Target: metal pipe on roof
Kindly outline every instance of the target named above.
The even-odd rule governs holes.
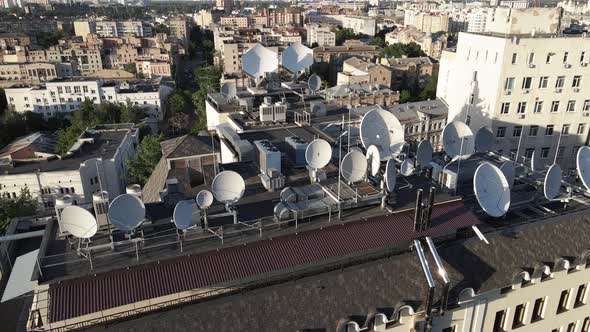
[[[421,231],[422,210],[422,189],[418,189],[417,192],[416,202],[414,218],[414,232],[418,232]]]

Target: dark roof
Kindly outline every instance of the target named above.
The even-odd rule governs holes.
[[[112,271],[50,284],[49,292],[50,304],[50,321],[57,321],[140,301],[185,291],[233,282],[238,284],[244,279],[303,266],[324,263],[328,260],[381,248],[407,243],[417,235],[413,231],[413,210],[407,210],[394,214],[384,215],[342,224],[336,224],[322,229],[310,230],[208,252],[188,257],[179,257],[154,263],[150,263],[126,269]],[[426,234],[435,235],[446,234],[460,228],[479,223],[478,219],[458,200],[437,205],[433,211],[432,227]]]
[[[83,144],[79,151],[75,152],[72,156],[66,157],[62,159],[54,159],[37,162],[15,162],[13,166],[4,166],[0,167],[0,172],[7,174],[19,174],[39,171],[46,172],[68,170],[75,170],[79,169],[81,163],[94,158],[100,158],[109,159],[113,158],[116,152],[128,131],[126,130],[119,130],[115,131],[106,131],[90,133],[86,132],[85,138],[94,137],[94,143],[87,142]]]
[[[352,316],[363,316],[378,311],[390,312],[404,305],[410,305],[415,309],[421,309],[426,293],[426,282],[415,252],[405,254],[326,273],[204,302],[186,305],[125,321],[109,324],[109,331],[148,330],[180,331],[185,330],[216,331],[299,331],[306,329],[321,331],[334,331],[340,319]],[[486,235],[491,244],[487,245],[475,238],[438,244],[438,251],[451,278],[451,302],[465,287],[472,287],[478,293],[509,286],[517,272],[547,262],[552,262],[559,257],[577,257],[588,248],[590,233],[587,210],[576,214],[558,217],[515,227],[511,226],[495,233]],[[437,278],[437,288],[442,284]]]
[[[213,153],[212,146],[212,140],[210,136],[204,136],[184,135],[177,138],[165,141],[161,143],[163,155],[167,156],[167,158],[176,158],[209,154]]]

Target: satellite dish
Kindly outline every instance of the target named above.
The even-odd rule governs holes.
[[[354,183],[362,180],[366,177],[368,163],[366,158],[360,151],[356,150],[352,150],[344,156],[341,165],[341,173],[347,183]]]
[[[514,183],[516,172],[513,162],[509,161],[503,163],[500,167],[500,169],[504,175],[508,183],[511,189]]]
[[[386,188],[388,192],[393,192],[395,188],[397,172],[394,159],[389,159],[386,164],[385,175],[385,180]]]
[[[235,97],[237,93],[236,85],[228,83],[224,83],[221,87],[220,91],[223,96],[228,97]]]
[[[577,169],[578,175],[580,179],[588,191],[590,189],[590,147],[586,146],[582,146],[577,153]]]
[[[424,167],[430,163],[432,159],[433,153],[433,151],[431,143],[427,140],[422,140],[419,144],[417,150],[416,156],[417,162],[420,167]]]
[[[63,230],[78,238],[87,239],[95,235],[98,229],[97,221],[93,215],[88,211],[78,206],[67,206],[62,210],[60,224]]]
[[[381,160],[379,151],[377,147],[373,145],[372,145],[367,148],[366,155],[366,159],[368,160],[369,164],[370,174],[375,177],[378,173],[380,168],[380,162]]]
[[[453,160],[460,159],[467,159],[474,153],[475,147],[472,130],[464,122],[454,121],[447,124],[443,130],[442,137],[443,135],[443,146],[445,151]]]
[[[551,200],[555,199],[559,195],[560,191],[561,183],[562,170],[558,164],[553,164],[549,169],[546,174],[544,182],[544,195],[546,199]]]
[[[264,77],[266,73],[273,72],[278,69],[278,57],[276,53],[258,43],[243,54],[242,59],[242,67],[243,71],[258,81]]]
[[[286,69],[292,73],[296,74],[304,71],[312,65],[314,61],[313,58],[313,50],[297,42],[292,44],[282,52],[282,64]]]
[[[404,138],[404,132],[401,124],[397,118],[390,112],[380,109],[375,109],[367,113],[362,119],[360,127],[360,135],[363,146],[367,149],[369,146],[374,145],[379,149],[381,160],[387,160],[398,155],[402,150],[405,143]]]
[[[494,141],[495,139],[494,135],[491,130],[484,126],[479,129],[476,134],[475,139],[475,151],[479,153],[485,153],[489,151],[493,148]]]
[[[400,171],[403,176],[410,176],[413,172],[415,168],[413,164],[413,160],[411,159],[407,159],[402,162],[400,167]]]
[[[482,164],[476,169],[473,181],[474,189],[478,203],[487,214],[493,217],[501,217],[507,212],[510,206],[510,188],[504,175],[499,168],[487,162]]]
[[[536,166],[535,153],[535,151],[532,152],[534,153],[532,153],[530,162],[531,164],[531,170],[534,171],[532,172],[537,171],[536,168],[537,164]]]
[[[326,166],[330,162],[332,155],[332,149],[329,143],[322,139],[316,139],[307,146],[305,153],[305,157],[308,164],[311,168],[316,169],[320,169]]]
[[[326,114],[326,107],[324,103],[320,101],[313,101],[310,106],[312,114],[319,115],[321,116]]]
[[[145,205],[138,197],[128,194],[123,194],[116,197],[109,205],[108,216],[110,223],[119,230],[126,232],[131,232],[143,222],[145,218]]]
[[[317,75],[315,74],[313,74],[309,77],[308,82],[308,87],[310,91],[316,92],[321,88],[322,82],[321,78]]]
[[[219,201],[225,204],[232,204],[238,201],[243,195],[245,191],[245,183],[242,177],[237,173],[233,171],[223,171],[215,176],[212,183],[212,193],[215,198]]]
[[[173,214],[173,220],[175,225],[177,229],[181,230],[185,230],[191,227],[192,223],[193,205],[191,201],[181,201],[176,204]]]
[[[212,205],[214,199],[213,195],[210,191],[206,190],[202,190],[197,194],[196,198],[196,202],[199,207],[199,208],[204,210],[208,208]]]

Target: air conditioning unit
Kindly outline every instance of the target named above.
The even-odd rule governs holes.
[[[583,67],[587,67],[588,65],[588,63],[586,62],[582,62],[579,64]]]
[[[518,114],[518,119],[524,119],[525,118],[525,114]]]
[[[535,68],[535,64],[531,63],[529,63],[529,68]]]
[[[580,89],[578,88],[573,88],[573,91],[576,93],[580,91]]]
[[[561,93],[562,91],[562,89],[560,88],[556,88],[555,91],[557,93]]]
[[[530,89],[523,89],[523,93],[526,94],[530,93]]]
[[[581,116],[585,117],[589,117],[590,116],[590,112],[585,112],[581,114],[583,115]]]
[[[571,64],[567,63],[565,63],[564,66],[564,68],[571,68]]]
[[[505,95],[511,95],[512,91],[510,90],[505,90]]]

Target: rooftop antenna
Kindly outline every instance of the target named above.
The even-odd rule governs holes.
[[[305,46],[298,42],[292,44],[282,52],[281,58],[283,67],[293,74],[293,79],[296,80],[298,76],[307,70],[314,63],[313,56],[313,50]]]
[[[475,136],[475,151],[479,153],[486,153],[492,150],[493,146],[494,139],[495,139],[494,135],[490,129],[484,126],[480,128],[477,132]]]
[[[278,58],[276,53],[258,43],[256,45],[244,53],[242,57],[242,67],[243,71],[254,79],[257,87],[264,78],[266,73],[275,72],[278,68]]]
[[[309,90],[315,93],[321,88],[322,81],[320,77],[318,75],[314,74],[313,74],[309,77],[308,82],[308,86]]]
[[[511,161],[505,161],[500,167],[500,169],[504,175],[507,181],[510,188],[510,189],[513,187],[516,175],[516,170],[513,162]]]
[[[237,211],[231,207],[242,197],[245,191],[245,183],[242,177],[237,173],[233,171],[229,171],[225,170],[217,174],[212,183],[212,193],[215,198],[226,206],[226,210],[234,216],[234,224],[237,224]]]
[[[376,176],[378,174],[381,164],[381,159],[379,151],[377,147],[373,145],[372,145],[367,148],[366,155],[366,159],[368,160],[369,164],[369,168],[370,172],[369,172],[372,176]]]
[[[548,170],[545,177],[543,188],[544,195],[547,200],[553,200],[557,198],[560,192],[562,171],[560,166],[558,164],[554,163]]]
[[[445,168],[455,161],[458,161],[457,170],[457,183],[459,178],[461,161],[469,158],[475,151],[475,143],[471,129],[464,122],[454,121],[447,124],[443,130],[442,137],[443,135],[443,147],[446,153],[451,157],[451,161],[443,168]],[[455,193],[458,188],[458,182],[454,187]]]
[[[489,215],[493,217],[500,217],[506,214],[510,206],[510,188],[507,179],[499,168],[487,162],[485,162],[476,169],[473,180],[474,191],[478,202],[482,209]]]
[[[582,146],[578,151],[576,160],[577,172],[580,179],[587,191],[590,191],[590,147],[586,146]]]
[[[184,200],[177,203],[174,210],[173,215],[173,221],[179,233],[177,233],[178,239],[180,246],[180,251],[183,252],[183,240],[186,233],[188,229],[196,227],[196,225],[193,225],[193,202]]]
[[[416,160],[418,165],[422,168],[426,167],[432,160],[433,154],[433,149],[431,144],[429,140],[422,140],[419,144],[417,149],[416,156]]]
[[[119,230],[125,232],[126,236],[129,237],[133,236],[134,231],[145,219],[145,205],[138,197],[128,194],[123,194],[118,196],[109,204],[108,217],[112,225]]]
[[[361,181],[366,177],[367,169],[368,165],[367,160],[363,154],[357,150],[352,150],[346,154],[342,160],[341,165],[341,170],[342,176],[345,180],[349,184]]]
[[[413,174],[413,173],[415,169],[412,159],[406,159],[402,161],[400,168],[400,172],[403,176],[407,177]]]
[[[197,194],[196,198],[196,202],[198,206],[204,213],[203,212],[204,218],[204,228],[208,228],[207,212],[208,208],[212,205],[214,199],[213,195],[210,191],[206,190],[202,190]]]
[[[405,143],[403,127],[397,118],[390,112],[380,109],[376,109],[368,112],[363,118],[360,125],[360,133],[361,141],[366,150],[370,145],[374,145],[379,149],[380,156],[383,161],[390,159],[399,155],[401,152]]]
[[[332,156],[332,149],[329,143],[322,139],[316,139],[308,145],[306,149],[305,156],[307,163],[310,169],[311,178],[313,183],[319,182],[317,171],[322,168],[326,166],[330,161]]]
[[[78,206],[66,206],[61,213],[61,217],[59,221],[60,227],[62,230],[67,232],[74,237],[78,238],[77,251],[78,254],[90,259],[92,269],[92,261],[90,255],[87,255],[82,252],[82,243],[86,243],[87,246],[89,239],[95,235],[98,229],[98,225],[94,216],[88,211]]]

